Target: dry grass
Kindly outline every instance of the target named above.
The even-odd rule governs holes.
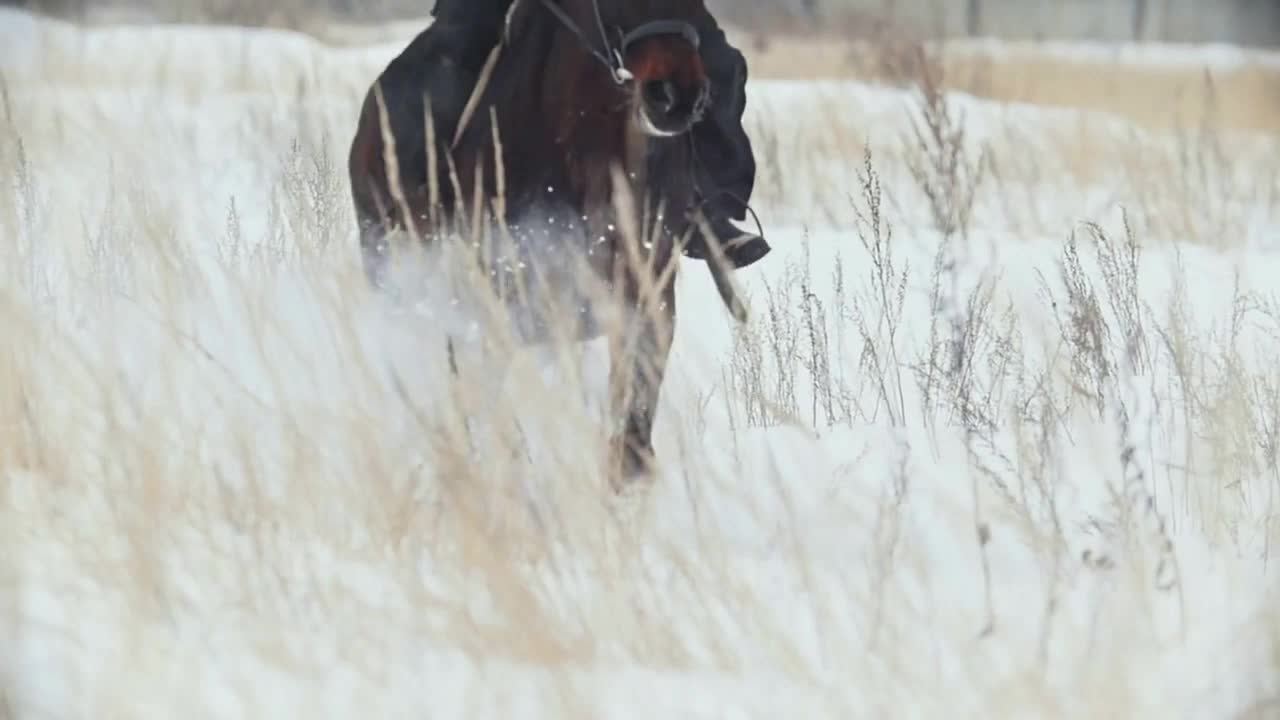
[[[1218,99],[1223,94],[1214,75],[1198,76],[1201,105],[1184,110],[1169,104],[1167,121],[1154,127],[1109,110],[995,101],[967,92],[963,65],[958,78],[945,53],[929,53],[917,47],[893,54],[899,67],[916,68],[917,78],[929,57],[938,69],[938,82],[949,90],[959,123],[967,121],[964,142],[971,153],[981,153],[986,185],[976,197],[974,213],[1021,237],[1056,234],[1079,217],[1126,211],[1148,243],[1182,242],[1228,249],[1269,242],[1269,230],[1278,214],[1280,144],[1272,133],[1249,130],[1226,120]],[[901,118],[908,102],[895,88],[847,80],[818,82],[816,86],[764,79],[748,92],[753,109],[747,119],[757,151],[766,161],[757,188],[761,198],[791,220],[809,219],[831,224],[847,213],[847,169],[859,165],[870,141],[890,163],[881,168],[887,179],[886,201],[911,228],[926,227],[934,218],[900,188],[911,184],[910,159],[915,150]],[[1064,197],[1072,197],[1073,209],[1063,214]]]
[[[972,42],[960,40],[940,45],[931,52],[946,66],[950,88],[982,98],[1052,107],[1108,112],[1148,130],[1163,132],[1175,131],[1178,123],[1199,113],[1211,100],[1225,129],[1280,133],[1280,64],[1275,53],[1238,50],[1241,57],[1199,64],[1158,59],[1171,48],[1157,46],[1145,53],[1128,49],[1129,61],[1120,61],[1120,50],[1103,45],[1072,53],[1070,45]],[[784,79],[846,79],[906,86],[918,75],[915,43],[890,37],[878,41],[756,36],[735,32],[734,41],[747,52],[753,77]],[[1212,98],[1206,88],[1206,76],[1213,82]]]
[[[746,327],[732,327],[703,272],[682,269],[676,369],[658,424],[666,472],[645,495],[611,503],[603,483],[599,359],[575,346],[517,353],[483,314],[424,278],[426,309],[374,299],[361,285],[340,158],[362,87],[381,57],[336,57],[305,47],[273,86],[260,72],[127,80],[109,57],[77,49],[7,79],[0,159],[13,192],[0,194],[0,328],[0,634],[0,715],[160,717],[412,715],[584,717],[687,714],[1066,717],[1267,716],[1280,688],[1280,623],[1269,553],[1280,538],[1280,387],[1273,376],[1280,321],[1265,254],[1246,254],[1276,228],[1274,139],[1232,135],[1202,106],[1194,132],[1168,133],[1097,117],[1020,113],[943,92],[953,75],[924,60],[910,95],[856,87],[752,99],[752,129],[761,158],[760,204],[780,252],[744,277],[755,314]],[[449,376],[444,332],[459,338],[462,378]],[[1082,149],[1107,152],[1114,162],[1070,168]],[[152,93],[143,113],[116,92]],[[1087,202],[1096,189],[1128,208]],[[262,69],[270,45],[247,45]]]

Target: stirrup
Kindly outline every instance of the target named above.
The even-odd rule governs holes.
[[[742,269],[754,264],[769,254],[773,250],[764,238],[756,234],[740,230],[725,217],[720,216],[713,218],[707,218],[708,225],[715,234],[729,265],[734,269]],[[709,247],[701,232],[697,232],[693,242],[686,246],[684,254],[691,259],[708,260],[710,256]]]

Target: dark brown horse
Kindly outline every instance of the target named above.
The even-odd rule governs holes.
[[[430,171],[424,186],[397,188],[396,155],[388,118],[394,115],[376,84],[366,101],[351,155],[352,179],[364,244],[383,243],[393,229],[414,236],[461,236],[478,248],[489,276],[521,287],[522,313],[535,296],[550,303],[568,301],[575,340],[610,337],[610,397],[613,413],[624,425],[613,434],[610,456],[615,479],[647,471],[653,459],[652,430],[673,338],[676,313],[675,268],[682,244],[699,228],[688,132],[706,109],[710,94],[692,21],[706,11],[701,0],[516,0],[507,16],[504,32],[458,126],[439,133],[426,116]],[[708,262],[726,303],[740,320],[745,312],[731,293],[724,262]],[[543,316],[522,326],[523,341],[545,341],[551,332]],[[590,280],[607,289],[610,308],[591,300]],[[498,220],[501,248],[491,241],[489,215]],[[366,262],[380,267],[381,256],[366,255]]]

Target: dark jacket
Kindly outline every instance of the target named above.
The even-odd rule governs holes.
[[[483,27],[493,29],[500,27],[513,0],[436,0],[431,14],[439,20],[475,27]]]

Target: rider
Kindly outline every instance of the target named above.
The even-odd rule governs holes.
[[[438,137],[451,137],[491,50],[499,43],[499,33],[513,0],[437,0],[432,12],[436,20],[390,63],[379,79],[389,107],[401,108],[390,120],[398,143],[407,141],[425,150],[422,125],[424,92],[430,96],[433,120]],[[745,220],[748,200],[754,186],[755,166],[751,145],[741,123],[745,105],[746,62],[741,53],[728,44],[725,35],[708,12],[696,22],[702,55],[712,86],[712,105],[707,115],[691,130],[700,157],[697,180],[705,195],[704,213],[711,229],[715,232],[732,267],[746,268],[772,251],[763,237],[738,229],[730,220]],[[692,240],[684,254],[702,260],[708,255],[701,238]],[[426,164],[419,168],[401,168],[407,177],[425,181]],[[422,152],[404,154],[407,158],[422,157]]]

